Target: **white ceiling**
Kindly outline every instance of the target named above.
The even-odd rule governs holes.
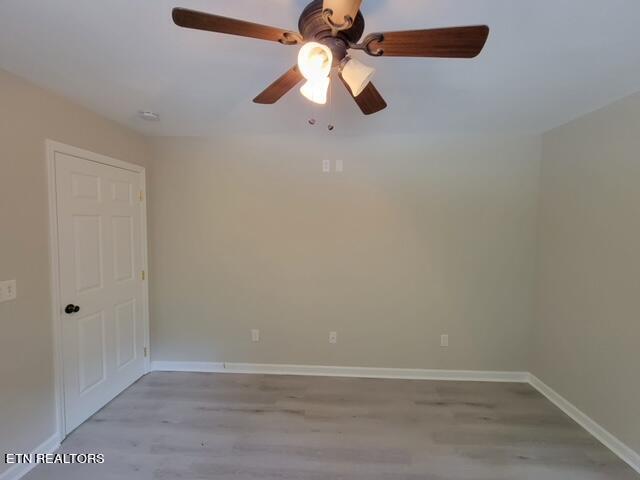
[[[364,0],[363,11],[367,24],[366,32],[486,23],[493,29],[484,52],[476,60],[362,58],[378,69],[374,82],[389,103],[388,109],[372,117],[362,117],[354,102],[335,84],[333,107],[313,107],[294,90],[274,106],[255,105],[250,100],[296,61],[297,49],[273,43],[178,28],[171,21],[171,8],[181,6],[293,29],[306,0],[0,0],[0,67],[68,97],[108,117],[150,135],[206,135],[226,133],[308,132],[307,117],[317,117],[321,126],[331,120],[342,134],[384,133],[541,132],[640,90],[640,49],[638,41],[639,0]],[[151,123],[135,118],[141,108],[159,112],[162,121]]]

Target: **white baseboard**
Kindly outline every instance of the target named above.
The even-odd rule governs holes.
[[[15,464],[0,475],[0,480],[17,480],[21,478],[38,465],[36,464]],[[46,454],[55,452],[60,447],[60,437],[58,433],[56,433],[41,444],[32,451],[30,452],[3,452],[6,453],[31,453],[36,454],[41,453]],[[4,457],[2,461],[4,462]]]
[[[640,455],[620,440],[562,396],[534,375],[530,373],[529,378],[529,383],[537,390],[604,445],[640,474]]]
[[[151,371],[178,372],[193,372],[216,373],[225,373],[225,363],[205,362],[192,362],[170,361],[151,361]]]
[[[287,375],[324,376],[370,378],[431,380],[472,381],[499,382],[514,382],[527,383],[529,376],[528,372],[472,371],[447,370],[406,369],[392,368],[350,367],[299,365],[260,364],[240,363],[193,362],[177,362],[153,361],[151,367],[153,371],[196,372],[225,373],[268,374]]]

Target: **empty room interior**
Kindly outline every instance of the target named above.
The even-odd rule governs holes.
[[[136,0],[0,0],[0,480],[640,480],[640,3],[636,0]]]

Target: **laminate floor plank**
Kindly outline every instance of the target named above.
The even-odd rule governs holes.
[[[61,447],[61,453],[104,453],[106,462],[101,465],[40,465],[23,477],[27,480],[382,480],[640,480],[639,475],[527,384],[427,381],[258,375],[155,372],[142,378],[68,436]]]

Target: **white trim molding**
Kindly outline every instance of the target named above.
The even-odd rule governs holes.
[[[529,373],[529,383],[534,388],[588,432],[630,466],[640,474],[640,455],[624,443],[554,390],[534,375]]]
[[[31,464],[15,464],[13,465],[0,475],[0,480],[17,480],[21,478],[38,465],[33,463]],[[54,453],[60,446],[60,436],[57,432],[29,453],[36,454],[47,454]],[[12,453],[25,453],[23,452],[9,452]]]
[[[172,372],[210,373],[225,373],[224,363],[206,362],[193,362],[171,361],[151,361],[151,371]]]
[[[406,369],[394,368],[354,367],[299,365],[236,363],[152,361],[152,371],[197,372],[220,373],[268,374],[281,375],[325,376],[342,377],[429,380],[473,381],[494,382],[513,382],[526,383],[530,375],[526,372],[472,371],[449,370]]]

